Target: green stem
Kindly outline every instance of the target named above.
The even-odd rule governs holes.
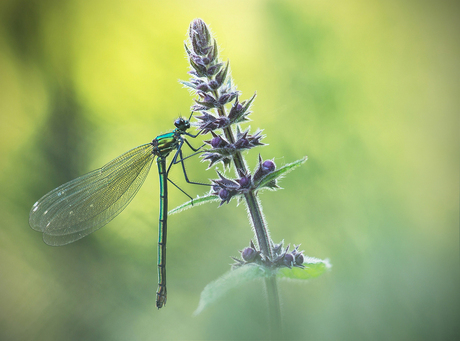
[[[266,257],[274,258],[273,252],[270,241],[268,231],[263,216],[261,206],[254,192],[245,193],[245,199],[259,247],[262,253]],[[269,319],[271,331],[271,337],[273,340],[277,340],[281,339],[282,330],[281,321],[281,315],[279,297],[276,278],[274,275],[265,279],[266,291],[267,289]],[[248,172],[243,156],[240,152],[236,152],[233,157],[233,161],[235,165],[237,173],[237,176],[242,176],[249,173]],[[235,138],[232,129],[229,127],[223,129],[225,136],[229,143],[235,143]],[[221,116],[226,116],[225,109],[222,105],[218,110],[218,114]],[[219,98],[218,92],[214,91],[215,98]]]
[[[254,192],[245,193],[245,199],[251,218],[252,223],[261,252],[267,257],[273,257],[273,255],[268,233],[263,217],[261,207],[256,197]],[[249,173],[241,153],[239,151],[234,154],[233,159],[237,172],[237,176],[242,176]],[[232,128],[228,127],[223,130],[225,136],[229,143],[233,144],[235,140]],[[222,105],[218,110],[219,116],[226,116],[225,109]],[[219,95],[218,92],[214,90],[214,94],[218,99]]]
[[[269,315],[271,338],[273,340],[280,340],[282,335],[282,325],[280,305],[277,285],[276,276],[273,276],[265,278],[265,283],[267,291],[269,310],[268,308]]]
[[[267,255],[271,258],[273,257],[271,245],[268,234],[263,217],[262,211],[256,196],[255,197],[254,192],[250,192],[245,194],[246,203],[250,214],[254,230],[255,230],[258,241],[259,246],[263,254]]]

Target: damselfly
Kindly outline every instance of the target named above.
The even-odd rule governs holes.
[[[134,197],[143,183],[149,171],[154,158],[157,157],[157,161],[160,184],[160,203],[159,226],[158,255],[158,287],[156,301],[156,307],[161,308],[166,302],[167,297],[166,282],[166,253],[168,198],[168,180],[184,193],[188,195],[168,178],[168,174],[173,164],[181,163],[185,179],[188,183],[202,185],[206,184],[190,181],[185,170],[182,147],[185,142],[195,153],[199,153],[200,148],[194,149],[183,135],[193,138],[197,137],[200,133],[193,135],[187,132],[190,127],[189,120],[178,118],[174,123],[176,128],[171,132],[157,136],[152,142],[137,147],[123,154],[100,168],[60,186],[45,195],[34,204],[30,212],[29,221],[31,227],[35,230],[42,232],[45,243],[54,246],[66,245],[82,238],[104,226],[122,211]],[[175,153],[170,165],[166,168],[166,158],[173,150]]]

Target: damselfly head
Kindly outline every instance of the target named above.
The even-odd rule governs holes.
[[[187,120],[181,117],[180,117],[175,120],[174,124],[176,127],[178,129],[185,132],[186,130],[190,128],[190,122]]]

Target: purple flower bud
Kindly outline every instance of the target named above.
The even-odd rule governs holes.
[[[262,166],[262,170],[264,174],[266,174],[270,173],[274,171],[276,167],[275,163],[271,160],[267,160],[263,162]]]
[[[218,102],[222,105],[226,104],[231,98],[231,94],[223,94],[218,100]]]
[[[286,253],[284,256],[283,261],[284,265],[288,266],[286,267],[291,267],[293,264],[294,260],[294,256],[290,253]]]
[[[220,136],[215,136],[211,141],[211,145],[213,148],[217,148],[221,147],[224,141],[223,140]]]
[[[199,84],[197,87],[196,85],[196,89],[201,91],[206,92],[210,90],[208,86],[209,85],[204,84],[206,83],[203,83]]]
[[[218,105],[217,101],[212,96],[202,92],[198,92],[198,95],[202,98],[202,102],[200,102],[196,100],[197,104],[202,105],[207,109],[215,107],[217,105]]]
[[[203,96],[203,100],[206,102],[215,102],[215,99],[211,96],[206,94]]]
[[[248,147],[250,143],[248,139],[244,138],[239,139],[236,143],[236,146],[239,148],[246,148]]]
[[[210,78],[210,76],[214,76],[220,69],[222,67],[222,63],[220,63],[209,67],[207,70],[207,74]]]
[[[247,177],[244,176],[239,179],[238,178],[238,182],[242,188],[246,188],[249,187],[250,183],[250,181],[248,177]]]
[[[219,86],[218,82],[215,80],[211,80],[209,83],[209,87],[214,90],[216,90]]]
[[[205,65],[208,65],[209,64],[211,60],[207,57],[203,57],[202,60]]]
[[[225,201],[226,200],[227,200],[230,194],[229,191],[223,188],[219,191],[219,194],[218,194],[221,200]]]
[[[304,262],[304,257],[302,253],[296,253],[295,256],[295,264],[298,265],[302,265]]]
[[[257,251],[250,247],[246,247],[242,252],[242,257],[246,262],[250,262],[254,261],[257,255]]]
[[[223,128],[229,124],[229,121],[227,117],[220,117],[216,119],[216,123],[218,128]]]
[[[203,61],[203,59],[198,56],[193,56],[193,59],[194,63],[198,65],[199,66],[204,67],[205,65]]]

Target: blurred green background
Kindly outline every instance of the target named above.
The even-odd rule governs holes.
[[[258,152],[282,165],[309,155],[307,163],[283,179],[281,191],[260,194],[273,240],[301,244],[307,255],[331,260],[333,271],[307,284],[280,282],[286,339],[315,340],[450,340],[459,338],[459,56],[459,11],[456,2],[438,1],[213,1],[1,0],[0,5],[0,340],[107,340],[268,339],[266,304],[262,281],[239,289],[197,317],[191,317],[205,285],[229,270],[231,260],[253,237],[243,205],[204,205],[171,217],[168,242],[168,305],[160,311],[155,309],[158,190],[156,166],[130,206],[105,228],[74,244],[55,248],[43,244],[41,235],[28,228],[28,215],[33,203],[48,191],[171,129],[175,117],[188,114],[193,98],[177,81],[189,78],[183,45],[190,20],[200,16],[208,23],[218,39],[223,60],[230,59],[233,76],[244,100],[257,91],[250,127],[264,129],[266,146],[246,154],[251,169],[255,166]],[[197,160],[187,162],[190,178],[202,181],[216,176]],[[178,168],[171,176],[193,196],[205,192],[198,186],[185,186]],[[188,198],[171,188],[171,209]]]

